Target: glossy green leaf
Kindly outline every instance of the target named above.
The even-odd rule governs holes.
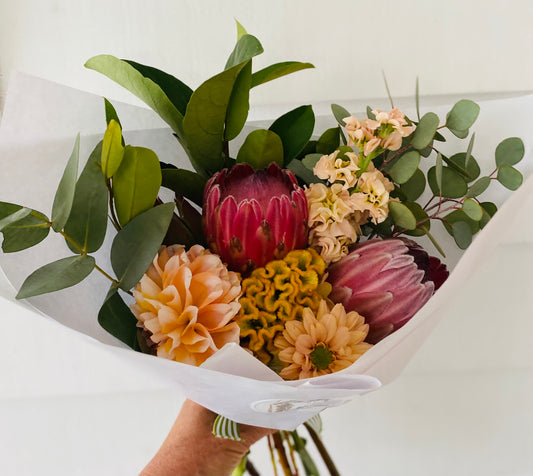
[[[390,201],[389,204],[389,208],[390,214],[395,223],[399,228],[403,229],[412,230],[416,228],[417,221],[413,213],[406,205],[399,202]]]
[[[344,123],[343,119],[351,116],[351,114],[345,108],[341,106],[336,104],[332,104],[331,107],[332,112],[335,118],[341,127],[345,127],[346,124]]]
[[[523,141],[519,138],[515,137],[511,137],[504,140],[498,144],[495,153],[497,167],[498,166],[505,164],[513,166],[522,160],[525,151]]]
[[[207,177],[220,170],[224,165],[224,159],[222,154],[224,138],[224,132],[227,113],[235,83],[241,71],[249,62],[243,62],[214,76],[203,83],[195,90],[189,102],[183,122],[183,128],[190,155],[193,159],[193,165],[196,170]]]
[[[237,40],[238,40],[243,36],[247,34],[247,32],[243,25],[238,21],[236,20],[235,19],[237,31]]]
[[[270,163],[274,162],[283,168],[284,158],[284,153],[282,140],[276,133],[269,130],[259,129],[248,134],[237,155],[237,163],[241,163],[245,162],[249,164],[256,170],[266,168]]]
[[[454,223],[452,227],[454,240],[460,249],[466,249],[471,244],[472,240],[472,235],[471,230],[468,224],[459,220],[458,222]]]
[[[305,183],[309,185],[309,184],[314,183],[320,183],[322,182],[319,178],[314,175],[312,171],[307,168],[301,161],[297,159],[293,159],[286,167],[290,170],[300,179]]]
[[[188,248],[196,244],[202,244],[202,240],[198,240],[183,219],[175,214],[173,214],[162,244],[166,246],[174,245],[178,243]]]
[[[340,145],[340,132],[339,127],[335,127],[326,130],[320,137],[317,142],[316,147],[316,152],[322,154],[328,155],[333,153]]]
[[[191,88],[172,75],[153,67],[142,64],[129,60],[124,60],[142,74],[146,78],[151,80],[158,85],[179,112],[184,116],[186,111],[187,105],[193,92]]]
[[[48,264],[38,269],[28,276],[21,287],[16,297],[17,299],[21,299],[52,292],[67,288],[79,283],[92,272],[95,265],[95,261],[93,257],[88,255],[79,255],[77,256],[71,256]]]
[[[417,169],[411,178],[406,182],[400,186],[400,190],[405,194],[406,198],[410,201],[415,201],[421,196],[425,189],[426,185],[426,178],[424,173],[419,169]]]
[[[105,132],[102,145],[102,153],[101,160],[102,170],[106,178],[111,178],[118,169],[123,158],[125,149],[123,145],[122,131],[119,123],[112,119],[109,123]]]
[[[430,220],[428,220],[428,215],[418,203],[414,202],[404,202],[404,205],[408,207],[413,214],[416,220],[416,228],[405,232],[407,235],[414,236],[422,236],[426,234],[430,229]]]
[[[203,205],[203,195],[205,186],[207,182],[205,178],[194,172],[183,169],[162,169],[162,186],[175,192],[178,196],[182,196],[188,198],[200,207]]]
[[[157,197],[162,181],[161,169],[157,155],[152,150],[140,147],[126,146],[121,164],[113,178],[113,192],[117,217],[122,227],[136,216],[153,207]]]
[[[457,130],[449,128],[448,128],[452,134],[461,139],[465,139],[469,134],[469,130],[468,129],[464,130]]]
[[[141,65],[135,63],[135,67],[128,61],[122,60],[110,55],[99,55],[88,60],[84,67],[98,71],[125,88],[142,100],[160,116],[172,129],[178,136],[183,137],[183,115],[165,93],[161,87],[154,80],[149,77],[145,77],[138,69]]]
[[[128,291],[139,281],[156,255],[165,235],[174,212],[174,203],[166,203],[150,209],[132,219],[123,229],[118,232],[113,241],[111,249],[111,261],[113,269],[120,282],[120,289]]]
[[[489,186],[491,182],[490,178],[486,176],[480,178],[471,186],[469,188],[466,194],[466,198],[472,198],[477,196],[483,193]]]
[[[115,109],[111,102],[105,98],[104,99],[106,121],[107,126],[112,120],[113,120],[118,123],[121,128],[122,128],[121,122]]]
[[[57,232],[61,231],[68,219],[72,208],[78,172],[80,137],[79,133],[76,138],[74,147],[57,189],[54,199],[51,218],[52,220],[52,228]]]
[[[498,167],[497,179],[502,185],[511,190],[515,190],[519,188],[523,181],[523,177],[521,173],[510,165],[505,163]]]
[[[100,142],[92,152],[77,182],[71,212],[64,228],[65,233],[81,248],[86,252],[91,253],[99,249],[105,237],[108,218],[107,212],[108,200],[108,191],[100,164],[102,142]],[[67,245],[75,254],[80,251],[67,240]]]
[[[439,119],[437,115],[431,112],[424,115],[421,119],[414,132],[412,133],[410,142],[415,149],[419,150],[423,149],[429,145],[433,139],[439,125]]]
[[[46,216],[34,210],[30,210],[30,214],[26,214],[25,207],[7,202],[0,202],[0,219],[3,224],[1,230],[3,234],[2,250],[7,253],[20,251],[36,245],[46,238],[51,227]],[[22,215],[27,216],[20,218]],[[14,220],[17,216],[19,218]]]
[[[227,109],[226,122],[224,133],[224,140],[229,141],[238,136],[245,124],[249,110],[249,95],[251,84],[251,75],[252,65],[249,61],[238,75],[230,98],[230,102]]]
[[[137,320],[119,294],[117,288],[112,288],[108,293],[105,300],[100,309],[98,315],[98,322],[106,331],[134,350],[138,349],[137,338]]]
[[[454,211],[445,216],[443,223],[445,227],[449,234],[453,236],[453,225],[458,222],[463,222],[467,224],[470,228],[470,233],[473,235],[479,232],[480,227],[478,222],[470,218],[461,210],[454,210]]]
[[[202,211],[194,207],[188,200],[176,198],[175,202],[181,218],[188,229],[194,237],[194,242],[205,247],[207,245],[202,220]]]
[[[315,154],[309,154],[305,156],[302,160],[303,165],[312,172],[317,163],[323,155],[321,154],[313,153]]]
[[[0,219],[0,232],[9,226],[25,218],[30,214],[32,210],[28,208],[22,207],[10,214]]]
[[[434,195],[438,196],[441,195],[446,198],[461,198],[466,194],[468,187],[466,182],[462,176],[457,172],[449,167],[442,167],[442,188],[438,187],[436,179],[436,167],[431,167],[428,171],[427,177],[429,185]]]
[[[464,201],[462,205],[462,209],[466,215],[470,218],[475,221],[480,221],[483,215],[483,210],[481,206],[475,201],[470,198]]]
[[[287,164],[301,152],[311,137],[313,132],[315,121],[314,113],[310,105],[304,105],[292,110],[276,119],[269,129],[274,132],[280,137],[283,144],[284,158],[284,164]]]
[[[443,157],[443,160],[452,168],[461,174],[466,181],[470,182],[474,180],[479,177],[480,173],[480,168],[475,158],[471,154],[468,161],[468,165],[465,163],[468,153],[459,153],[455,154],[449,158]]]
[[[420,162],[420,153],[415,150],[409,150],[403,154],[390,165],[392,166],[385,168],[393,181],[399,184],[405,184],[414,174],[418,170],[418,166]]]
[[[293,61],[289,61],[287,62],[282,62],[273,64],[252,74],[252,82],[251,86],[252,88],[265,83],[289,74],[305,69],[314,68],[314,65],[310,63],[305,63]]]
[[[249,34],[245,34],[239,38],[225,66],[225,71],[260,54],[264,51],[263,47],[257,38]]]
[[[455,104],[447,115],[446,120],[446,125],[448,129],[456,131],[464,131],[470,128],[476,120],[479,114],[480,109],[478,104],[470,100],[460,100]]]

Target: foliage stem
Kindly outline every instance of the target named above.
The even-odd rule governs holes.
[[[106,179],[106,185],[108,189],[109,193],[109,206],[111,218],[111,221],[117,232],[121,230],[118,220],[115,213],[114,202],[114,197],[110,179]]]
[[[289,461],[287,457],[282,438],[280,432],[277,432],[272,435],[275,447],[277,451],[282,468],[285,476],[293,476],[292,470],[291,470]]]
[[[288,444],[289,448],[289,452],[294,470],[294,474],[295,476],[299,476],[299,473],[295,459],[295,448],[292,442],[287,433],[287,432],[283,431],[281,432],[280,432],[285,440]]]
[[[271,460],[273,468],[274,476],[278,476],[277,467],[277,466],[274,453],[272,439],[272,435],[268,435],[267,438],[269,450],[270,452]]]
[[[305,422],[304,425],[309,433],[321,456],[331,476],[340,476],[340,474],[327,450],[324,445],[319,436],[315,431],[312,426]]]

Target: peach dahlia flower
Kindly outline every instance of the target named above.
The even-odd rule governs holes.
[[[279,373],[283,379],[300,379],[318,376],[342,370],[353,363],[372,346],[364,341],[369,329],[362,316],[356,312],[347,313],[342,305],[337,304],[330,310],[326,300],[321,300],[316,316],[309,308],[304,309],[303,321],[294,320],[286,323],[283,335],[276,338],[275,344],[280,350],[278,356],[281,361],[289,364]]]
[[[133,291],[136,303],[131,306],[132,311],[139,321],[138,325],[150,333],[150,339],[157,344],[157,356],[193,365],[199,365],[228,342],[239,343],[239,325],[232,320],[241,307],[237,301],[241,291],[239,274],[228,271],[218,256],[198,245],[193,246],[187,253],[181,244],[167,247],[162,247],[146,273]]]

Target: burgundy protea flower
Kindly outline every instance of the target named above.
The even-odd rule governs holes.
[[[211,249],[220,256],[230,269],[246,274],[255,268],[263,266],[274,259],[281,259],[291,250],[305,247],[307,243],[307,232],[308,208],[304,190],[300,188],[293,173],[273,163],[266,169],[255,171],[250,165],[242,163],[235,166],[229,171],[225,169],[215,175],[208,181],[204,193],[203,219],[207,242]]]
[[[367,342],[376,343],[406,323],[426,302],[447,277],[448,273],[444,265],[436,258],[430,258],[423,248],[412,241],[404,238],[384,240],[374,239],[361,243],[349,254],[328,268],[328,280],[332,285],[331,299],[335,302],[342,302],[347,312],[356,311],[364,316],[370,327]]]

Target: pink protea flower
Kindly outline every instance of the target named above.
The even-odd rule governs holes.
[[[356,311],[365,317],[370,329],[367,342],[376,343],[406,323],[426,302],[432,295],[436,287],[432,278],[431,270],[438,270],[438,278],[433,278],[440,283],[447,277],[445,269],[434,261],[431,267],[429,255],[414,242],[407,239],[400,238],[387,240],[375,239],[361,243],[349,254],[328,268],[328,280],[332,285],[332,291],[329,297],[335,302],[339,302],[343,304],[347,312]]]
[[[292,171],[282,169],[273,162],[267,169],[256,171],[248,164],[238,164],[229,171],[225,169],[213,176],[207,184],[204,193],[204,202],[203,217],[207,241],[212,251],[216,252],[228,266],[232,270],[247,274],[256,267],[260,267],[275,259],[281,259],[291,250],[307,247],[307,227],[308,213],[307,202],[304,190],[300,188]]]

